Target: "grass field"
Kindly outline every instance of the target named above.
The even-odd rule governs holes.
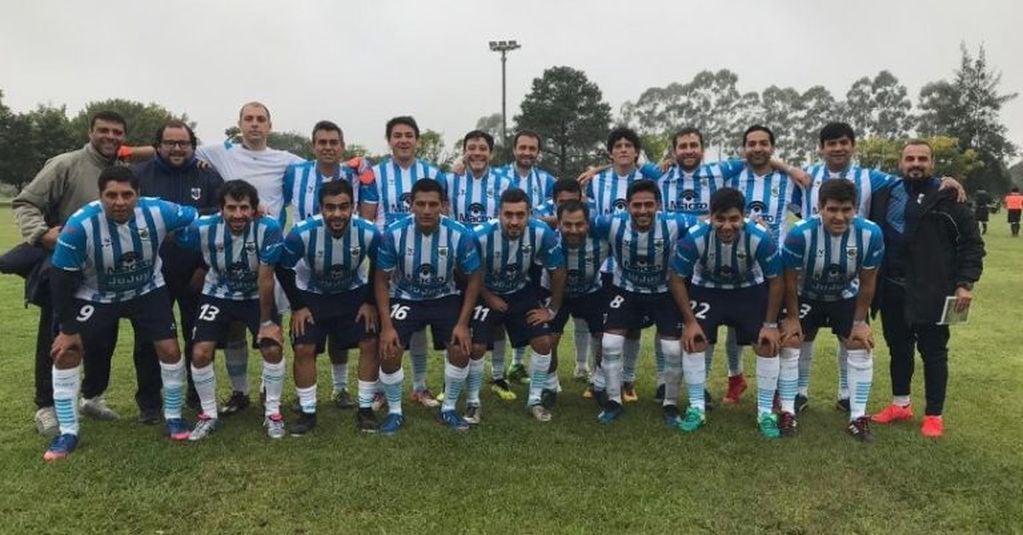
[[[801,436],[791,440],[764,441],[754,428],[755,396],[749,390],[740,404],[710,412],[708,426],[691,437],[665,427],[653,402],[652,340],[645,338],[640,371],[640,399],[615,426],[600,427],[593,402],[579,397],[583,385],[570,380],[571,364],[561,366],[563,391],[553,421],[543,426],[527,416],[521,401],[503,402],[485,391],[482,426],[462,435],[440,428],[426,410],[406,405],[408,425],[398,437],[360,436],[354,429],[354,415],[326,405],[330,372],[321,361],[321,424],[312,435],[272,442],[263,435],[258,409],[231,419],[213,439],[199,444],[172,444],[161,437],[162,428],[135,424],[134,379],[130,356],[130,329],[123,329],[108,400],[123,416],[118,422],[83,421],[81,448],[66,462],[50,466],[40,460],[46,443],[32,428],[32,363],[36,310],[23,308],[21,279],[0,277],[2,344],[0,351],[0,406],[5,407],[0,433],[0,533],[201,532],[230,533],[439,532],[706,532],[1023,533],[1023,369],[1018,299],[1023,240],[1011,240],[1001,220],[988,233],[988,257],[969,325],[954,328],[945,438],[934,442],[919,435],[919,415],[923,409],[921,367],[914,380],[917,422],[889,428],[875,427],[876,444],[856,444],[844,434],[844,415],[832,409],[836,381],[834,342],[825,340],[818,349],[808,410],[800,420]],[[871,411],[888,403],[890,391],[887,349],[878,348]],[[0,208],[0,250],[18,242],[9,208]],[[724,391],[724,357],[719,355],[712,372],[712,391],[719,397]],[[442,364],[431,359],[431,386],[440,387]],[[253,384],[258,384],[259,365],[249,366]],[[747,374],[754,368],[752,356],[746,355]]]

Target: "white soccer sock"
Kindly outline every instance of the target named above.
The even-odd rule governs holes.
[[[589,355],[588,359],[591,375],[597,367],[597,358],[598,354],[601,349],[601,343],[599,337],[595,337],[591,335],[589,345]]]
[[[850,395],[847,372],[848,356],[848,350],[845,345],[845,344],[840,341],[838,345],[837,353],[838,357],[838,399],[848,399]]]
[[[59,369],[53,366],[52,373],[52,379],[54,406],[61,434],[68,434],[79,435],[78,409],[77,399],[79,395],[81,384],[81,379],[80,375],[81,365],[68,369]]]
[[[587,322],[581,318],[573,318],[574,332],[574,345],[576,353],[576,368],[583,369],[587,369],[587,359],[590,353],[591,336],[589,331]]]
[[[892,402],[893,404],[905,407],[911,404],[911,395],[893,395]]]
[[[540,354],[535,351],[531,353],[530,372],[530,382],[527,406],[531,406],[540,403],[541,395],[547,383],[548,377],[548,372],[551,362],[551,353]]]
[[[701,353],[688,353],[683,350],[682,362],[683,374],[687,389],[690,406],[705,412],[705,400],[704,395],[706,379],[705,354]]]
[[[676,340],[669,341],[665,340],[658,340],[658,346],[663,357],[664,365],[662,376],[665,389],[662,406],[678,405],[678,398],[682,374],[682,351],[680,342]]]
[[[266,416],[269,416],[280,413],[280,401],[282,396],[285,371],[285,361],[282,356],[282,360],[276,363],[271,363],[264,360],[262,368],[262,379],[265,391],[264,411]]]
[[[873,361],[870,351],[863,349],[848,349],[848,378],[851,395],[850,400],[850,421],[854,420],[865,415],[866,408],[872,383]]]
[[[658,387],[665,384],[664,376],[665,368],[665,355],[661,343],[655,340],[655,357],[656,379],[656,383]]]
[[[624,349],[626,339],[621,335],[605,333],[602,339],[602,361],[601,368],[603,369],[606,388],[609,400],[622,404],[622,399],[621,395],[623,378],[623,370],[622,353]]]
[[[636,371],[640,350],[640,338],[634,339],[625,338],[622,352],[623,364],[622,381],[633,383],[636,381]]]
[[[560,392],[561,390],[560,382],[559,377],[556,371],[552,372],[549,371],[546,385],[544,389],[550,390],[554,392]]]
[[[467,387],[467,404],[479,406],[481,404],[480,399],[480,392],[482,385],[485,365],[483,357],[479,359],[470,359],[468,366]]]
[[[409,346],[409,350],[413,373],[413,391],[422,391],[427,389],[428,359],[428,346],[425,328],[415,333],[410,337]]]
[[[248,395],[249,391],[249,387],[247,375],[247,367],[249,354],[247,343],[247,338],[243,337],[241,339],[235,340],[228,340],[224,348],[225,364],[232,386],[232,390]]]
[[[798,363],[798,393],[803,396],[807,397],[813,359],[814,357],[814,341],[806,341],[801,344]]]
[[[381,368],[379,375],[379,380],[385,395],[387,401],[389,413],[394,414],[402,414],[402,392],[404,376],[403,368],[399,367],[395,372],[391,373],[384,372]]]
[[[797,392],[800,373],[799,369],[800,365],[800,358],[801,350],[793,348],[781,348],[779,360],[780,360],[778,384],[780,402],[782,411],[794,414],[795,410],[795,397]]]
[[[733,327],[727,327],[726,352],[729,370],[728,373],[730,377],[743,374],[742,347],[738,345],[736,329]]]
[[[526,348],[523,347],[513,349],[513,365],[524,365],[524,357]]]
[[[491,373],[492,379],[496,381],[504,379],[505,375],[505,369],[506,349],[507,345],[504,336],[499,339],[495,339],[493,343],[493,349],[491,352]]]
[[[445,396],[442,405],[442,411],[456,410],[457,401],[465,387],[469,372],[468,366],[464,367],[458,367],[447,361],[445,367]]]
[[[296,388],[296,392],[298,397],[302,412],[306,414],[315,414],[317,409],[317,386],[314,382],[313,386],[302,388]]]
[[[218,413],[216,395],[216,378],[213,363],[211,363],[202,368],[198,368],[193,364],[191,367],[193,382],[201,404],[203,412],[209,418],[214,419],[218,417]]]
[[[780,368],[780,361],[779,357],[764,357],[758,355],[756,359],[756,377],[758,397],[758,415],[772,414],[774,397],[778,387]]]
[[[358,382],[358,407],[361,409],[368,409],[372,408],[372,402],[376,392],[377,392],[378,381],[365,381],[360,379]]]
[[[185,364],[184,359],[179,357],[178,361],[174,363],[170,363],[160,362],[161,374],[163,389],[162,388],[164,405],[163,410],[165,420],[181,418],[181,413],[183,402],[183,394],[186,377]]]
[[[333,393],[337,393],[347,389],[348,385],[348,363],[346,362],[341,364],[337,363],[331,363],[333,389]]]

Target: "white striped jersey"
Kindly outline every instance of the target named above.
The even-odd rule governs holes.
[[[360,186],[357,171],[346,165],[340,165],[334,176],[324,176],[319,170],[315,161],[307,161],[300,164],[295,164],[288,167],[284,177],[284,202],[293,206],[293,217],[295,221],[302,221],[319,213],[319,192],[323,184],[338,180],[344,180],[353,186],[353,207],[357,208],[360,202],[367,200],[362,198],[363,193],[369,196],[372,203],[377,200],[371,196],[377,192],[371,188],[364,191]]]
[[[237,179],[245,180],[255,187],[260,198],[260,204],[265,207],[266,213],[283,223],[285,217],[284,186],[283,182],[286,169],[289,165],[303,163],[304,159],[291,153],[270,148],[260,151],[252,151],[239,144],[234,144],[229,141],[219,144],[207,144],[196,148],[196,157],[208,162],[218,171],[225,181]]]
[[[671,263],[679,238],[697,221],[688,215],[657,212],[649,229],[641,232],[633,229],[631,216],[627,213],[598,217],[593,224],[597,237],[609,241],[613,263],[613,284],[624,290],[637,293],[667,293],[667,270]]]
[[[481,178],[474,177],[471,171],[467,170],[461,175],[449,173],[445,175],[446,183],[450,206],[450,217],[460,223],[469,227],[484,223],[498,216],[500,205],[500,196],[507,189],[513,187],[511,179],[502,172],[489,167]]]
[[[279,265],[296,271],[296,284],[299,289],[318,294],[336,294],[346,292],[368,284],[369,269],[363,267],[364,262],[374,262],[380,244],[380,234],[375,225],[367,220],[353,216],[340,236],[334,236],[326,224],[322,215],[315,215],[293,226],[284,241],[284,246]]]
[[[543,222],[531,218],[521,236],[515,239],[511,239],[505,235],[500,222],[496,220],[481,224],[474,229],[484,274],[484,285],[494,293],[505,295],[523,289],[529,282],[529,272],[532,265],[537,264],[549,270],[565,267],[565,262],[555,232]]]
[[[442,186],[446,185],[443,172],[433,165],[417,158],[408,168],[403,168],[393,159],[389,158],[372,167],[373,181],[369,184],[361,184],[360,197],[365,204],[377,204],[376,224],[381,231],[394,222],[411,213],[412,189],[413,184],[420,179],[427,178],[439,181]]]
[[[673,271],[690,280],[693,285],[709,288],[734,289],[750,287],[763,283],[766,278],[774,278],[781,274],[782,267],[780,254],[768,231],[756,223],[747,219],[730,244],[720,240],[712,224],[707,221],[701,221],[689,229],[678,245],[672,265]]]
[[[548,200],[552,198],[553,188],[556,179],[545,171],[535,166],[531,167],[528,174],[525,176],[520,175],[514,162],[503,167],[499,168],[499,172],[508,176],[511,180],[513,186],[525,191],[530,200],[534,215],[537,214],[537,210]]]
[[[843,234],[834,237],[825,229],[821,218],[816,216],[800,222],[793,227],[786,237],[782,254],[784,268],[800,271],[799,296],[824,301],[833,301],[857,296],[859,284],[858,276],[861,269],[875,269],[880,266],[884,255],[884,243],[882,231],[878,225],[857,215]]]
[[[600,275],[601,267],[610,255],[610,246],[608,240],[603,240],[596,234],[595,229],[591,225],[589,234],[575,247],[570,246],[558,232],[558,237],[564,259],[567,272],[565,298],[576,298],[600,290],[602,283]],[[545,271],[542,276],[541,283],[544,288],[550,289],[550,275]]]
[[[83,206],[70,217],[60,233],[52,259],[52,266],[69,271],[81,271],[83,278],[75,297],[94,303],[114,303],[127,301],[164,285],[159,250],[163,241],[170,232],[187,227],[198,216],[195,208],[148,197],[138,199],[133,215],[124,223],[117,223],[106,216],[101,201],[94,201]]]
[[[767,225],[776,248],[781,248],[788,225],[787,213],[792,207],[791,200],[797,185],[787,174],[781,171],[774,171],[762,176],[756,174],[751,168],[747,167],[734,177],[726,181],[726,186],[738,190],[744,195],[746,203],[745,211],[748,218],[755,220],[759,217]]]
[[[830,171],[823,162],[805,167],[805,171],[809,174],[812,180],[808,191],[802,187],[798,187],[794,190],[792,203],[798,206],[804,219],[817,215],[818,211],[818,195],[820,187],[825,180],[836,178],[843,178],[851,181],[856,185],[858,214],[865,216],[869,213],[871,194],[890,185],[898,178],[875,169],[865,168],[853,165],[839,172]]]
[[[283,248],[281,227],[277,220],[267,215],[250,222],[239,235],[234,235],[221,213],[198,218],[185,231],[178,233],[178,242],[181,247],[201,252],[208,267],[202,292],[206,296],[239,301],[259,299],[258,284],[260,265],[275,266],[278,262]]]
[[[598,210],[590,215],[594,217],[622,213],[627,213],[627,204],[626,199],[628,186],[644,177],[640,169],[635,169],[626,176],[619,175],[612,167],[602,171],[593,177],[587,186],[586,197],[592,201]]]
[[[645,176],[656,177],[661,190],[663,211],[681,213],[692,216],[703,216],[709,214],[710,199],[713,194],[744,169],[745,163],[741,160],[726,160],[714,163],[702,164],[692,171],[685,171],[677,163],[662,174],[657,166],[648,163],[643,169]]]
[[[390,224],[383,234],[377,258],[376,269],[392,273],[391,297],[417,301],[435,299],[459,293],[455,286],[454,271],[456,267],[466,274],[471,274],[480,269],[480,259],[472,230],[443,215],[436,229],[430,235],[418,231],[414,215]]]

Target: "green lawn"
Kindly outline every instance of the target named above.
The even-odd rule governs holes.
[[[824,341],[818,349],[809,409],[801,419],[798,439],[769,441],[760,438],[754,427],[755,396],[749,390],[740,405],[712,411],[707,427],[691,437],[665,427],[653,402],[653,363],[649,334],[645,341],[640,373],[640,400],[611,428],[597,425],[593,403],[579,396],[583,386],[570,380],[571,364],[562,365],[563,391],[552,422],[542,426],[527,416],[521,401],[502,402],[485,391],[482,426],[459,435],[436,425],[428,411],[406,405],[408,425],[398,437],[362,436],[355,431],[353,414],[325,406],[330,373],[321,361],[321,422],[314,435],[271,442],[263,434],[257,409],[231,420],[215,438],[201,444],[173,444],[160,437],[162,428],[135,424],[134,377],[130,359],[130,329],[123,329],[108,398],[123,418],[114,423],[83,421],[81,447],[68,461],[50,466],[40,460],[47,443],[32,428],[32,356],[37,309],[23,307],[21,279],[0,277],[0,323],[3,327],[0,403],[6,410],[0,426],[0,532],[222,532],[243,533],[410,532],[711,532],[1011,533],[1023,531],[1023,396],[1023,367],[1019,355],[1018,268],[1023,240],[1011,240],[1002,220],[989,232],[987,264],[969,325],[954,329],[945,438],[935,442],[920,437],[918,423],[876,429],[876,444],[856,444],[844,434],[844,415],[832,409],[836,379],[833,341]],[[888,356],[883,346],[878,351],[871,411],[889,401]],[[8,207],[0,209],[0,249],[19,241]],[[719,397],[724,389],[724,357],[720,354],[713,369],[712,391]],[[914,383],[917,412],[923,411],[921,366]],[[432,359],[431,385],[441,385],[441,360]],[[253,384],[258,384],[259,365],[249,366]],[[755,367],[746,354],[747,373]]]

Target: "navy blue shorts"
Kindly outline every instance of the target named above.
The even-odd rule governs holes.
[[[608,301],[604,289],[573,297],[565,297],[562,306],[557,315],[550,324],[551,332],[562,334],[570,314],[573,317],[583,319],[586,323],[590,333],[597,334],[603,331],[605,315]]]
[[[366,330],[364,321],[356,321],[359,309],[367,301],[368,286],[337,294],[318,294],[310,292],[303,292],[303,298],[313,317],[313,323],[306,323],[304,335],[296,336],[292,329],[292,346],[315,344],[319,354],[325,350],[327,337],[331,338],[332,347],[339,349],[350,349],[358,347],[361,340],[377,334]]]
[[[253,341],[257,337],[260,325],[259,299],[243,300],[233,300],[209,296],[204,294],[200,298],[196,320],[192,336],[194,342],[224,342],[227,338],[231,325],[236,322],[244,324],[253,336]]]
[[[682,317],[669,292],[651,294],[635,293],[613,286],[611,291],[607,292],[607,313],[605,322],[604,331],[615,330],[629,330],[640,329],[648,325],[647,321],[652,321],[661,337],[676,338],[681,337],[682,327]]]
[[[152,342],[177,338],[177,332],[171,305],[166,287],[160,287],[147,293],[126,301],[115,303],[96,303],[76,298],[73,302],[76,312],[74,320],[77,331],[81,335],[83,345],[87,351],[90,347],[111,346],[109,336],[117,331],[120,318],[129,318],[137,341]],[[105,340],[94,340],[95,336],[102,336]]]
[[[484,344],[491,348],[498,326],[504,326],[512,346],[515,348],[527,346],[533,338],[549,335],[551,331],[549,324],[531,325],[527,322],[527,315],[529,311],[543,307],[546,300],[539,288],[530,284],[518,291],[505,295],[499,296],[508,304],[508,309],[502,313],[487,306],[482,300],[474,310],[472,324],[473,342],[477,344]]]
[[[850,337],[854,319],[857,298],[855,297],[833,301],[823,301],[808,299],[800,297],[800,321],[805,341],[813,341],[821,327],[830,327],[834,334],[844,339]]]
[[[737,343],[742,346],[749,345],[756,341],[764,321],[768,298],[768,289],[766,283],[751,287],[734,289],[707,288],[695,285],[689,286],[690,306],[709,344],[717,343],[716,334],[719,326],[724,325],[735,327]]]
[[[429,326],[431,330],[435,350],[445,350],[451,338],[461,310],[462,295],[450,295],[440,298],[418,301],[402,299],[392,299],[390,306],[390,318],[399,338],[402,348],[406,349],[413,334],[422,330]]]

